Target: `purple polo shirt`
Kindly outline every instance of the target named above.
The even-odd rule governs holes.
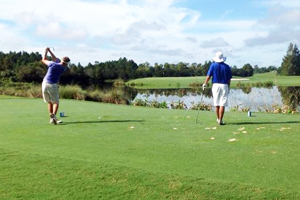
[[[44,81],[51,84],[57,84],[62,74],[65,72],[66,68],[66,67],[60,64],[59,61],[60,60],[57,60],[54,62],[51,61],[48,65],[48,69],[46,74],[44,78]]]

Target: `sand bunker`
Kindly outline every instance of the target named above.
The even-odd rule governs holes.
[[[246,81],[250,79],[241,79],[233,78],[230,80],[235,81]]]

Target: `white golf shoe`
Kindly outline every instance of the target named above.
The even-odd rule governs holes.
[[[58,120],[55,115],[56,114],[51,114],[50,117],[50,124],[54,124],[55,125],[63,123],[63,121],[62,120]]]
[[[217,119],[217,123],[220,125],[225,125],[226,123],[224,121]]]

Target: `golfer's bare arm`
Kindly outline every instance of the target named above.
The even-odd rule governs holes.
[[[47,65],[49,61],[47,60],[47,56],[48,48],[46,48],[45,51],[44,55],[42,59],[42,62],[46,65]]]
[[[206,76],[206,78],[204,83],[206,86],[209,81],[211,77],[210,76]]]
[[[48,48],[48,52],[49,52],[51,56],[53,61],[56,61],[57,59],[57,58],[50,49],[51,48]]]
[[[230,78],[228,82],[228,86],[230,89],[231,80]]]
[[[50,52],[50,54],[54,54],[50,51],[50,49],[48,46],[45,50],[45,53],[42,59],[42,62],[46,65],[48,65],[50,61],[48,60],[47,59],[47,53]],[[55,55],[54,57],[56,58]]]

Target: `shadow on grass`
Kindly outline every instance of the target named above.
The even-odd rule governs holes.
[[[239,122],[235,123],[231,122],[225,123],[228,125],[248,125],[263,124],[295,124],[300,123],[300,121],[283,121],[281,122]]]
[[[146,121],[144,120],[100,120],[102,121],[98,120],[99,121],[94,120],[96,121],[83,121],[69,122],[65,122],[62,124],[61,125],[77,124],[89,124],[104,123],[124,123],[135,122],[139,122],[141,123]]]

